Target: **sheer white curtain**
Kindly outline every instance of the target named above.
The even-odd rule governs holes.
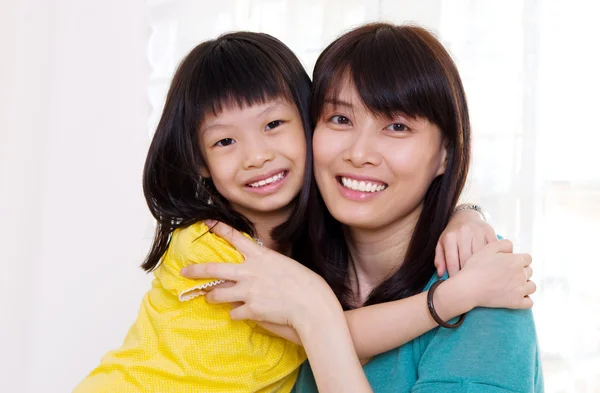
[[[181,0],[150,2],[153,33],[149,46],[154,71],[150,89],[154,110],[150,131],[154,126],[173,67],[186,52],[200,41],[230,30],[263,31],[277,36],[294,50],[310,73],[319,53],[331,40],[345,30],[361,23],[378,20],[418,23],[435,31],[456,59],[467,92],[473,124],[473,162],[469,183],[463,199],[480,202],[490,213],[492,222],[498,232],[514,240],[517,249],[534,254],[536,280],[539,285],[535,311],[544,364],[548,392],[600,392],[600,287],[596,282],[600,272],[600,259],[595,246],[600,230],[600,158],[597,150],[600,142],[600,126],[595,117],[600,101],[600,52],[597,48],[600,26],[597,20],[600,8],[596,2],[581,0],[531,0],[496,2],[477,0],[378,1],[360,0],[227,0],[214,3]]]

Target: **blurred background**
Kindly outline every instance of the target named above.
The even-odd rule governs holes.
[[[150,244],[154,226],[141,192],[142,165],[174,69],[184,55],[200,42],[231,30],[265,31],[279,38],[296,52],[310,74],[320,51],[338,35],[357,24],[378,20],[419,23],[436,33],[455,58],[468,95],[474,132],[474,160],[465,199],[485,206],[498,233],[514,240],[517,250],[532,253],[538,291],[534,311],[542,351],[547,393],[600,393],[600,258],[597,245],[600,228],[600,120],[594,119],[599,110],[600,74],[600,5],[592,0],[192,0],[4,0],[0,1],[0,319],[0,392],[68,392],[93,368],[106,351],[121,344],[151,279],[138,268]]]

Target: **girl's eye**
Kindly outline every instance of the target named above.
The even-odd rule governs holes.
[[[350,119],[347,118],[347,117],[340,115],[334,115],[328,120],[335,124],[345,125],[350,124]]]
[[[235,143],[235,140],[231,138],[225,138],[220,140],[214,145],[217,146],[228,146]]]
[[[386,128],[386,129],[394,131],[399,131],[397,132],[404,131],[408,131],[408,127],[405,125],[401,123],[394,123],[387,127]]]
[[[282,120],[276,120],[276,121],[269,122],[265,128],[265,130],[270,130],[275,128],[279,126],[285,122]]]

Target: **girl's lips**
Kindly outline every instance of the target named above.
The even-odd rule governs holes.
[[[251,184],[255,184],[266,180],[264,180],[282,173],[282,176],[271,182],[256,186],[251,186],[250,183],[246,184],[245,189],[250,192],[258,194],[270,194],[275,192],[279,190],[283,186],[287,179],[290,171],[285,170],[283,171],[276,172],[271,175],[266,177],[262,176],[258,182],[256,180]]]
[[[246,185],[250,185],[251,184],[260,182],[279,174],[287,174],[288,171],[285,169],[277,169],[266,173],[266,174],[261,175],[251,178],[246,181]]]

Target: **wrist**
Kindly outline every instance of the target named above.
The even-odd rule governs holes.
[[[439,285],[433,296],[433,301],[438,315],[445,321],[447,321],[453,318],[468,312],[477,306],[476,297],[473,293],[472,289],[468,282],[465,282],[464,276],[457,275],[454,277],[450,278]]]
[[[468,215],[470,214],[477,217],[485,222],[487,222],[486,214],[482,207],[476,204],[468,203],[464,203],[455,207],[453,213],[456,214],[460,213],[464,215]]]
[[[327,330],[328,325],[334,323],[338,319],[345,321],[345,317],[341,306],[334,293],[323,279],[321,283],[312,290],[310,295],[305,297],[305,301],[301,312],[297,314],[293,326],[301,337],[323,329]]]

